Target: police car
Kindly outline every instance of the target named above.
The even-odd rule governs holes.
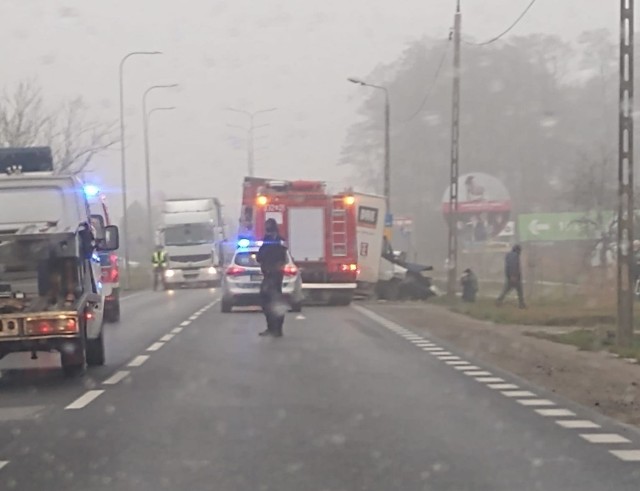
[[[247,239],[241,239],[230,263],[223,274],[222,283],[222,292],[221,311],[228,314],[235,306],[259,306],[261,302],[260,295],[260,287],[263,277],[260,266],[256,257],[262,242],[252,242]],[[293,312],[301,312],[303,297],[301,273],[287,250],[288,261],[283,270],[284,275],[282,289],[283,295]]]

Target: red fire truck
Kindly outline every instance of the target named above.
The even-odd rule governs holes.
[[[274,218],[296,264],[300,269],[306,299],[337,305],[347,305],[351,302],[356,285],[358,271],[355,199],[350,190],[333,195],[327,192],[325,183],[320,181],[284,181],[247,177],[244,181],[242,210],[238,237],[253,240],[261,240],[264,234],[264,222],[270,218]]]

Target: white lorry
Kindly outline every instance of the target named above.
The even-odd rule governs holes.
[[[92,223],[88,204],[82,183],[75,177],[54,175],[50,148],[0,148],[0,359],[13,352],[30,352],[35,360],[39,351],[58,351],[61,356],[61,363],[66,375],[82,373],[88,365],[102,365],[106,362],[103,335],[103,319],[105,298],[100,279],[101,271],[98,253],[118,249],[118,227]]]
[[[220,202],[214,198],[202,198],[198,199],[176,199],[166,200],[163,205],[160,235],[161,244],[167,255],[167,264],[164,271],[163,284],[165,289],[189,286],[219,286],[223,261],[223,246],[225,235]]]
[[[398,295],[400,284],[404,280],[407,270],[401,266],[393,263],[383,257],[386,208],[386,202],[384,196],[354,192],[356,208],[357,238],[358,248],[358,285],[357,294],[366,297],[376,295],[381,298],[393,299]]]

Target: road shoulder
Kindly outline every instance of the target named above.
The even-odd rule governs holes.
[[[365,303],[364,306],[381,315],[416,331],[426,330],[443,340],[450,343],[476,360],[496,366],[624,423],[640,426],[640,365],[631,365],[606,353],[582,352],[574,347],[524,335],[532,327],[502,325],[476,320],[452,312],[440,306],[418,303]]]

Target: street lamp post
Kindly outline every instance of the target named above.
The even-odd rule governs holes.
[[[143,128],[144,142],[145,162],[146,184],[146,201],[148,221],[148,244],[152,249],[154,240],[153,235],[153,230],[151,206],[151,194],[150,171],[149,140],[149,133],[148,126],[149,124],[147,110],[147,95],[154,90],[161,89],[165,89],[178,87],[178,84],[166,84],[164,85],[155,85],[150,87],[144,92],[142,100],[143,112]]]
[[[274,111],[278,108],[272,108],[251,112],[244,110],[237,109],[228,107],[227,110],[243,114],[249,118],[250,124],[248,128],[231,125],[227,126],[243,129],[247,132],[247,145],[248,175],[253,178],[255,171],[254,135],[254,130],[267,126],[269,125],[266,124],[255,126],[255,117],[260,114]]]
[[[136,51],[126,54],[121,60],[119,66],[119,82],[120,116],[120,135],[121,157],[121,186],[123,213],[122,217],[123,223],[123,231],[125,255],[125,270],[127,287],[130,287],[130,254],[128,244],[128,227],[127,204],[126,162],[125,139],[124,102],[124,67],[127,60],[133,56],[152,55],[156,55],[163,54],[159,51]]]
[[[145,105],[144,121],[145,125],[144,129],[145,135],[145,160],[146,170],[147,192],[148,225],[148,230],[149,242],[153,248],[154,235],[151,212],[151,173],[149,141],[148,137],[150,121],[152,114],[158,111],[163,111],[174,110],[175,106],[159,107],[153,108],[147,114]],[[167,88],[172,86],[163,86]]]
[[[385,105],[384,122],[385,126],[384,147],[384,194],[386,202],[387,214],[391,214],[390,193],[391,189],[390,182],[390,103],[389,91],[386,87],[368,83],[356,78],[348,78],[348,81],[359,85],[369,87],[383,91],[385,95]]]

